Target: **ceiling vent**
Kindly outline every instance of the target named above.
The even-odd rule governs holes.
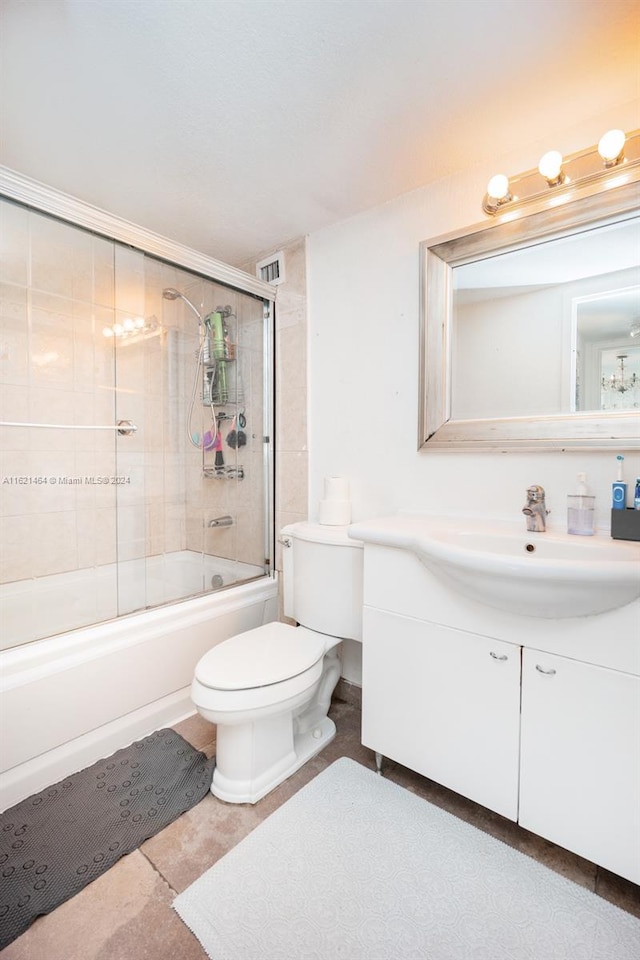
[[[284,253],[280,251],[256,263],[256,274],[258,278],[271,283],[275,285],[283,283],[285,279],[284,262]]]

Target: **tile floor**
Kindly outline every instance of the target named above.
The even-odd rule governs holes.
[[[345,755],[374,769],[374,754],[360,744],[360,710],[356,688],[340,683],[330,711],[339,731],[335,740],[322,753],[256,805],[227,805],[209,795],[200,803],[68,901],[47,916],[39,918],[32,927],[2,952],[2,960],[208,960],[198,942],[170,906],[173,899],[292,795],[337,758]],[[390,761],[385,761],[384,774],[408,789],[536,859],[640,918],[640,888],[522,829],[511,822]],[[193,746],[211,756],[215,751],[215,728],[195,715],[175,727]]]

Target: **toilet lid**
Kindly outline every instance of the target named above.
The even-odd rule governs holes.
[[[295,676],[310,668],[325,654],[325,638],[303,627],[296,627],[278,622],[273,622],[232,637],[219,644],[202,657],[196,666],[195,677],[202,684],[213,689],[228,690],[238,690],[255,688],[277,683]]]

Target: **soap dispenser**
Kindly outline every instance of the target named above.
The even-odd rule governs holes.
[[[567,517],[569,534],[587,536],[594,536],[595,496],[590,494],[587,486],[585,473],[578,473],[577,478],[577,484],[576,495],[568,495],[568,512]]]

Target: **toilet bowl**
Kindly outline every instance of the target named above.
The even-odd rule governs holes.
[[[336,735],[335,723],[327,716],[333,691],[342,671],[337,649],[344,638],[361,639],[362,607],[362,545],[348,538],[345,528],[328,528],[308,523],[291,525],[282,529],[285,615],[299,621],[299,627],[276,621],[226,639],[203,656],[197,665],[190,695],[200,715],[217,725],[216,765],[210,791],[223,801],[255,803],[325,747]]]

